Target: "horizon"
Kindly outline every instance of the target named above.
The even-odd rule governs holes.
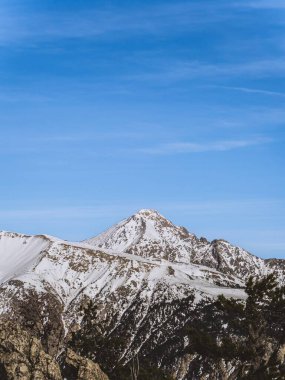
[[[155,209],[176,225],[182,225],[197,236],[204,236],[209,240],[222,238],[262,258],[285,258],[285,183],[284,168],[285,42],[284,37],[285,5],[280,0],[240,1],[227,2],[223,0],[216,4],[209,0],[196,1],[147,1],[142,4],[137,1],[65,1],[4,0],[0,8],[1,85],[0,104],[2,178],[0,188],[0,229],[31,234],[47,234],[71,241],[79,241],[95,235],[144,208]]]
[[[130,218],[139,214],[145,211],[157,213],[161,217],[173,223],[175,227],[181,227],[186,228],[187,232],[194,234],[198,238],[205,238],[205,235],[198,235],[193,231],[189,230],[186,226],[180,224],[176,224],[171,220],[167,218],[167,216],[161,214],[158,210],[154,209],[140,209],[135,212],[131,215],[128,216],[123,219],[119,220],[113,224],[108,226],[103,230],[101,230],[91,236],[86,237],[80,240],[69,240],[62,237],[57,236],[44,233],[37,233],[36,235],[27,233],[22,231],[0,230],[0,232],[7,233],[16,233],[25,235],[30,236],[40,236],[42,235],[53,238],[73,244],[73,243],[78,244],[82,243],[86,240],[91,239],[100,235],[104,233],[109,229],[118,225],[122,222],[126,221]],[[234,246],[237,245],[232,242],[227,240],[222,237],[215,237],[212,239],[206,238],[210,243],[216,240],[222,240],[227,242]],[[248,250],[244,247],[240,246],[239,248],[245,249],[248,252],[254,256],[258,256]],[[269,256],[264,259],[270,258],[268,259],[273,259],[278,258],[273,256]]]

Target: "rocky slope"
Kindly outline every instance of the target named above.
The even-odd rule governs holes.
[[[45,353],[58,362],[63,355],[67,355],[67,348],[74,331],[80,330],[85,305],[92,301],[96,307],[97,353],[93,359],[97,361],[111,374],[115,366],[128,364],[138,354],[156,358],[154,365],[164,367],[177,379],[188,379],[189,367],[193,358],[183,354],[183,348],[187,341],[177,333],[190,320],[200,300],[214,299],[220,293],[227,297],[244,298],[244,281],[250,274],[263,275],[277,270],[280,282],[284,281],[284,260],[263,260],[222,240],[209,242],[190,233],[184,228],[176,226],[153,210],[142,210],[136,214],[96,237],[80,243],[71,243],[48,236],[30,236],[6,232],[0,233],[0,317],[14,321],[29,334],[40,340]],[[109,358],[108,346],[117,348]]]
[[[0,376],[1,380],[31,380],[35,379],[40,380],[63,380],[60,367],[56,360],[45,352],[42,345],[38,339],[34,337],[24,330],[19,325],[3,318],[0,322]],[[64,360],[65,367],[69,367],[69,373],[75,375],[78,380],[108,380],[108,378],[100,369],[98,365],[87,359],[81,357],[71,350],[67,350]]]

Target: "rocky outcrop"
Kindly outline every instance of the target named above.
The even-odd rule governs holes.
[[[61,380],[65,379],[70,380],[109,380],[97,364],[88,359],[81,357],[71,350],[67,350],[64,366],[70,368],[71,377],[62,376],[60,367],[56,360],[45,352],[42,345],[38,339],[22,329],[20,325],[8,320],[0,320],[0,380]]]
[[[1,380],[30,380],[34,379],[41,380],[62,380],[60,369],[58,365],[51,356],[45,353],[41,344],[37,338],[33,337],[25,331],[18,325],[10,321],[2,320],[0,323],[0,366]]]
[[[109,379],[105,373],[100,369],[99,365],[88,359],[80,356],[70,349],[68,349],[67,352],[65,362],[66,365],[72,373],[76,375],[76,380],[107,380]]]
[[[46,292],[37,292],[35,289],[25,288],[24,284],[18,281],[17,291],[17,295],[12,298],[10,310],[12,310],[13,318],[23,329],[40,340],[44,350],[46,352],[53,357],[62,349],[65,332],[61,315],[63,310],[63,306],[53,293],[51,288],[46,285]],[[9,284],[14,283],[11,280]]]

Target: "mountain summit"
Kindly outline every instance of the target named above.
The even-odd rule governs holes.
[[[142,209],[132,216],[122,221],[96,237],[83,241],[87,244],[99,249],[107,250],[117,253],[125,253],[158,260],[164,260],[175,263],[193,264],[204,265],[215,269],[227,274],[231,274],[242,279],[251,275],[257,275],[266,274],[269,269],[269,263],[251,254],[242,248],[234,246],[225,240],[217,239],[210,242],[203,238],[199,238],[184,227],[174,225],[173,223],[161,215],[158,211],[150,209]]]
[[[179,261],[189,263],[189,253],[184,243],[187,239],[190,240],[194,238],[194,235],[188,233],[188,231],[184,228],[176,226],[156,211],[149,209],[143,209],[130,217],[122,221],[98,236],[85,241],[85,243],[89,244],[97,248],[111,250],[115,252],[126,253],[137,255],[147,258],[164,259],[170,261]]]

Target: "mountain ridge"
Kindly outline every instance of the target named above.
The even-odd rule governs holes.
[[[85,240],[84,242],[101,249],[111,249],[119,252],[134,253],[146,257],[154,257],[166,259],[170,261],[183,262],[188,264],[193,263],[200,265],[205,265],[242,278],[251,275],[264,275],[269,270],[267,264],[268,261],[250,253],[242,248],[234,246],[224,239],[216,239],[209,241],[203,237],[199,238],[184,227],[176,226],[156,211],[152,209],[142,209],[135,214],[113,226],[111,228],[95,237]],[[277,273],[281,280],[284,281],[282,273]],[[275,269],[278,271],[278,265]]]
[[[245,299],[244,282],[250,275],[261,276],[277,271],[279,282],[284,284],[285,260],[264,260],[256,257],[241,248],[233,246],[224,240],[216,240],[209,242],[204,238],[198,238],[183,227],[177,226],[160,215],[157,211],[143,209],[138,213],[120,222],[99,236],[80,242],[70,242],[46,235],[30,235],[7,232],[0,232],[0,316],[17,322],[40,340],[47,353],[54,357],[65,350],[74,331],[80,328],[84,306],[90,302],[95,305],[96,325],[101,334],[97,339],[113,346],[119,339],[121,343],[112,360],[114,366],[129,363],[137,354],[148,355],[155,352],[160,363],[167,359],[167,370],[174,374],[178,380],[187,380],[191,365],[191,358],[183,355],[183,335],[177,343],[178,333],[189,320],[200,302],[213,302],[221,293],[227,298]],[[177,356],[167,355],[162,349],[165,345],[175,352],[182,352]],[[108,362],[99,354],[98,359],[104,370],[108,369]],[[104,347],[100,346],[98,353]]]

